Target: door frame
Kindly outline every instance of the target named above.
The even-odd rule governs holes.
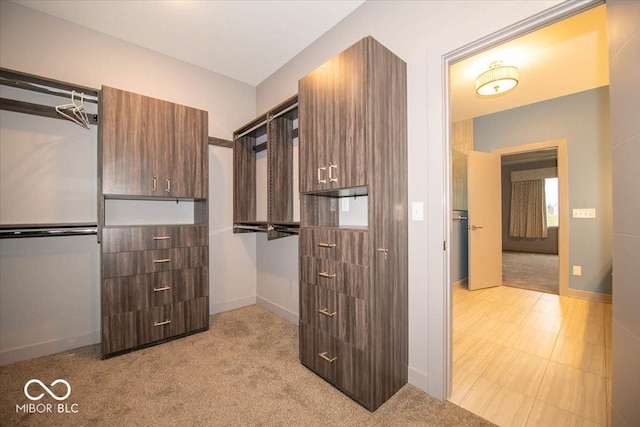
[[[571,296],[569,290],[569,201],[568,174],[568,150],[566,137],[561,139],[530,143],[522,145],[501,148],[490,151],[501,156],[513,154],[530,152],[554,148],[557,150],[558,197],[558,264],[559,296]]]
[[[452,64],[504,43],[580,13],[605,3],[605,0],[588,0],[584,1],[567,1],[557,5],[487,36],[449,52],[441,56],[442,88],[442,108],[443,114],[442,127],[444,184],[443,189],[443,210],[445,242],[451,242],[451,225],[449,220],[451,209],[451,152],[452,148],[450,131],[451,125],[450,98],[450,75],[449,71]],[[444,318],[443,333],[445,338],[443,352],[443,396],[446,400],[451,397],[452,383],[452,293],[450,279],[450,250],[444,250],[443,255],[443,273]]]

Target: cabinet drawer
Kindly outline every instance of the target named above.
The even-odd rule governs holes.
[[[356,230],[345,230],[325,228],[301,228],[299,235],[299,245],[301,254],[317,258],[339,261],[351,264],[364,265],[368,265],[368,232]]]
[[[103,281],[102,298],[102,315],[106,316],[184,301],[202,297],[208,295],[208,267],[199,267],[139,275],[110,278]]]
[[[185,329],[184,303],[176,303],[133,312],[122,313],[116,315],[103,317],[102,342],[103,354],[108,354],[132,348],[184,333]]]
[[[370,382],[369,353],[355,348],[303,322],[300,322],[300,358],[302,363],[312,369],[322,377],[351,395],[369,407],[370,401],[369,395],[371,391],[369,387]]]
[[[201,246],[199,247],[178,248],[146,251],[111,253],[103,254],[102,265],[102,278],[106,279],[115,277],[130,276],[156,272],[182,269],[196,267],[208,266],[208,246]]]
[[[185,226],[158,226],[103,228],[102,233],[102,252],[107,253],[118,252],[137,251],[183,247],[206,246],[208,243],[207,226],[203,225],[187,225]]]
[[[301,290],[300,320],[358,349],[367,350],[368,346],[368,326],[367,301],[320,287],[302,283]]]
[[[349,264],[341,262],[306,256],[302,256],[300,262],[300,278],[302,282],[318,286],[366,300],[369,294],[369,267],[361,265]]]

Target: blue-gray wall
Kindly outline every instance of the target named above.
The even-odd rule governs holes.
[[[567,138],[569,170],[569,209],[582,208],[596,208],[596,219],[569,219],[569,268],[574,265],[582,266],[582,276],[570,275],[569,288],[611,294],[612,243],[611,204],[611,153],[608,86],[473,119],[474,121],[474,149],[487,152],[495,149],[563,138]]]

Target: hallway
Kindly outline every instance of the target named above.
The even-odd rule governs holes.
[[[501,426],[542,426],[555,425],[588,426],[607,425],[610,417],[611,339],[611,305],[504,286],[469,292],[464,285],[453,288],[453,389],[450,401]]]

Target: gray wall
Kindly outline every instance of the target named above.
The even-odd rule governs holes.
[[[611,419],[613,427],[640,426],[639,386],[640,382],[640,369],[638,365],[640,349],[640,268],[638,264],[640,260],[640,192],[638,163],[640,159],[640,91],[638,84],[640,69],[640,2],[609,0],[607,5],[609,32],[610,86],[613,158],[613,228],[614,284],[612,333],[612,381],[611,385],[612,401]]]
[[[97,88],[105,84],[209,111],[209,135],[230,139],[234,129],[255,116],[255,88],[231,79],[32,10],[12,2],[2,1],[0,5],[0,66],[42,76]],[[99,268],[99,247],[94,236],[38,238],[0,241],[0,364],[100,342]],[[88,132],[76,125],[58,120],[2,111],[0,117],[0,156],[2,163],[2,187],[0,217],[4,223],[22,223],[60,221],[96,221],[96,155],[97,133],[95,128]],[[255,303],[255,235],[232,235],[232,150],[211,146],[209,150],[210,190],[210,308],[214,312]]]
[[[503,165],[501,170],[502,176],[502,245],[503,250],[553,254],[558,254],[558,227],[548,227],[546,238],[519,238],[509,236],[510,211],[511,197],[511,172],[519,170],[524,170],[540,168],[553,167],[557,166],[557,161],[553,160],[547,160],[505,165]]]
[[[596,219],[569,219],[569,268],[574,265],[582,266],[582,276],[570,275],[569,288],[574,289],[608,294],[612,293],[611,278],[612,261],[611,236],[612,229],[611,184],[611,148],[608,86],[473,119],[474,120],[474,149],[487,152],[494,149],[562,138],[567,138],[569,171],[569,209],[580,208],[596,208]]]

